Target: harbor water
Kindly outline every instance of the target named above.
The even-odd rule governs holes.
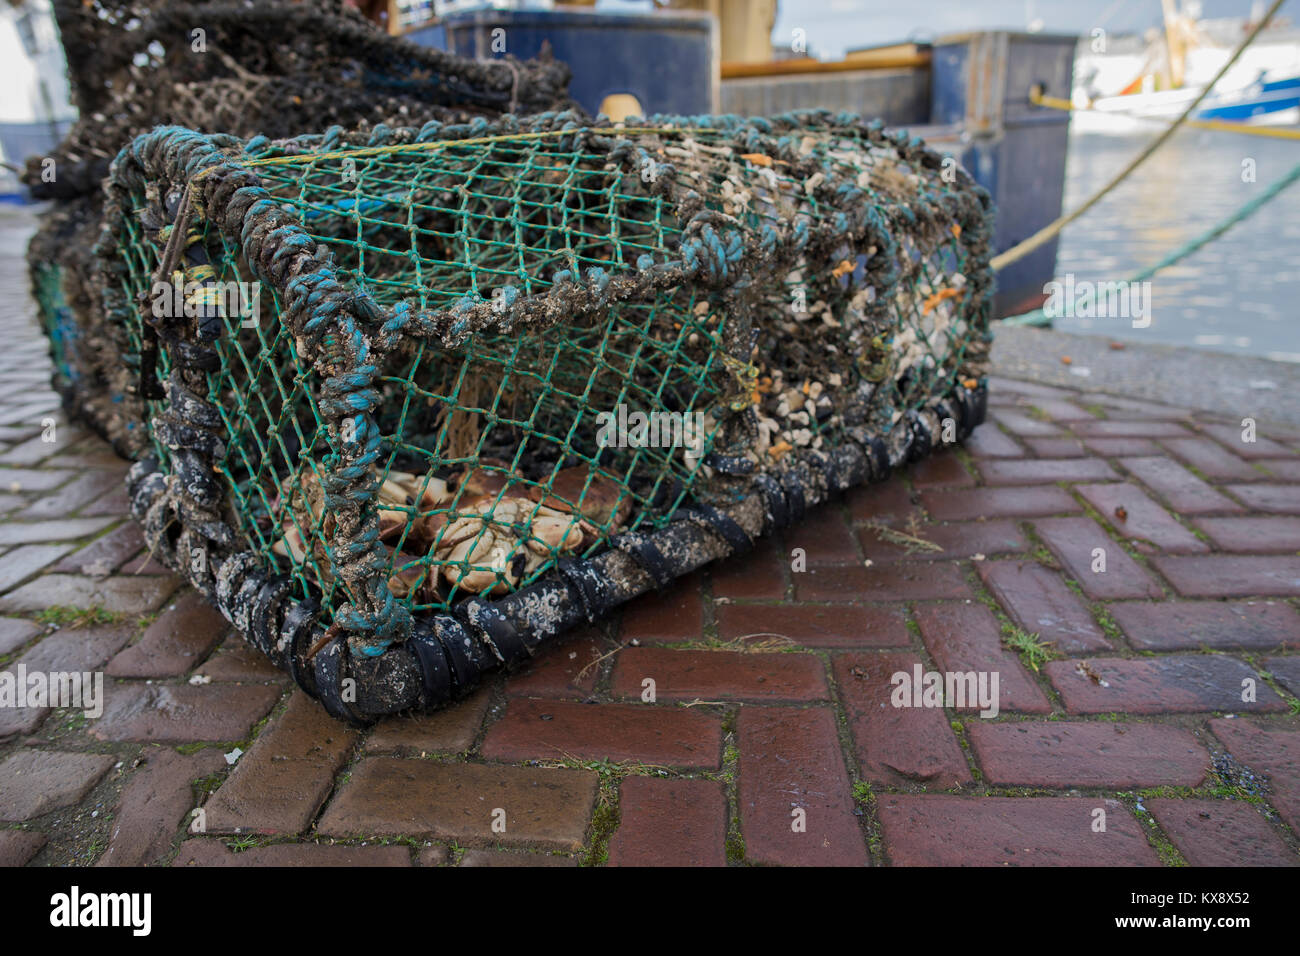
[[[1294,183],[1261,209],[1204,248],[1150,278],[1149,322],[1126,315],[1099,317],[1056,317],[1053,326],[1063,331],[1103,335],[1115,339],[1190,346],[1300,363],[1300,183]],[[1213,131],[1182,130],[1124,182],[1062,234],[1057,263],[1057,278],[1072,277],[1075,285],[1127,280],[1225,218],[1300,163],[1300,142]],[[1070,140],[1064,208],[1071,211],[1110,179],[1159,132],[1158,124],[1136,134],[1074,133]]]

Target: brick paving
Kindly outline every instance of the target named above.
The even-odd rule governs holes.
[[[87,670],[103,674],[107,701],[101,716],[45,706],[0,709],[0,865],[779,865],[1295,865],[1300,859],[1300,429],[1259,426],[1257,443],[1242,443],[1240,422],[1125,398],[997,378],[991,385],[991,419],[968,442],[815,510],[803,525],[574,635],[518,674],[497,675],[461,705],[439,714],[388,719],[362,732],[333,722],[147,555],[118,490],[127,466],[63,414],[48,387],[46,347],[31,318],[15,230],[0,231],[0,328],[0,670]],[[932,671],[997,675],[996,717],[974,700],[898,708],[891,678]]]

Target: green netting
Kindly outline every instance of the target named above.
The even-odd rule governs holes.
[[[59,200],[31,244],[28,256],[33,284],[56,367],[55,383],[71,412],[110,439],[121,454],[136,458],[142,449],[138,398],[129,386],[138,378],[137,357],[117,326],[104,326],[93,252],[102,219],[102,188],[112,158],[133,138],[160,124],[181,123],[212,134],[281,137],[334,126],[351,129],[353,138],[382,140],[390,126],[433,122],[462,123],[477,117],[560,108],[567,105],[568,67],[551,61],[502,59],[480,62],[416,45],[386,33],[337,0],[308,4],[278,0],[174,0],[164,3],[105,0],[54,0],[52,7],[66,52],[72,96],[80,115],[62,142],[47,155],[28,157],[23,178],[34,198]]]
[[[759,476],[787,477],[855,445],[888,466],[946,439],[943,403],[972,396],[984,377],[988,290],[986,198],[963,172],[949,182],[938,156],[905,134],[815,113],[752,125],[734,119],[650,120],[633,130],[541,120],[482,128],[468,140],[405,132],[386,146],[331,148],[318,137],[217,147],[194,134],[161,129],[122,154],[110,205],[104,272],[116,284],[110,300],[140,355],[162,342],[156,370],[169,390],[150,404],[157,466],[174,479],[150,540],[174,549],[177,527],[196,530],[221,553],[246,553],[291,582],[295,597],[372,649],[402,635],[397,622],[525,588],[561,563],[600,554],[614,537],[662,529],[688,509],[733,509],[756,496]],[[156,315],[157,282],[169,274],[175,287],[188,281],[189,316]],[[194,493],[195,451],[220,476],[216,493]],[[204,401],[212,416],[176,413]]]

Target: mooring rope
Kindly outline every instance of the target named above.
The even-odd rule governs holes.
[[[1141,271],[1127,281],[1131,283],[1143,281],[1160,271],[1180,261],[1216,239],[1235,225],[1252,215],[1285,189],[1300,179],[1300,163],[1284,176],[1273,184],[1262,194],[1252,199],[1217,224],[1178,248],[1153,265]],[[1003,318],[1001,322],[1011,325],[1027,325],[1034,326],[1050,324],[1051,319],[1041,309]]]
[[[1121,183],[1164,144],[1192,115],[1214,87],[1235,63],[1260,32],[1269,24],[1284,0],[1274,0],[1270,8],[1237,47],[1232,55],[1184,112],[1108,182],[1073,211],[1060,217],[1020,243],[994,257],[991,264],[994,270],[998,271],[1028,255],[1059,235],[1064,228],[1084,214]]]

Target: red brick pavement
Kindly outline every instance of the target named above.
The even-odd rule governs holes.
[[[0,864],[203,865],[778,865],[1293,864],[1300,862],[1300,536],[1299,431],[1261,426],[1259,446],[1241,444],[1239,424],[1116,398],[1010,381],[992,383],[993,418],[969,442],[825,506],[754,554],[703,572],[548,651],[523,673],[497,676],[455,709],[357,731],[338,724],[238,641],[223,621],[142,555],[143,541],[117,505],[106,505],[125,471],[97,439],[64,422],[44,384],[43,343],[31,334],[0,356],[0,381],[26,383],[0,400],[0,669],[99,669],[108,697],[102,717],[49,707],[0,709]],[[981,716],[981,703],[895,707],[892,677],[936,670],[998,676],[997,716]],[[44,417],[57,421],[54,443],[38,442]]]

